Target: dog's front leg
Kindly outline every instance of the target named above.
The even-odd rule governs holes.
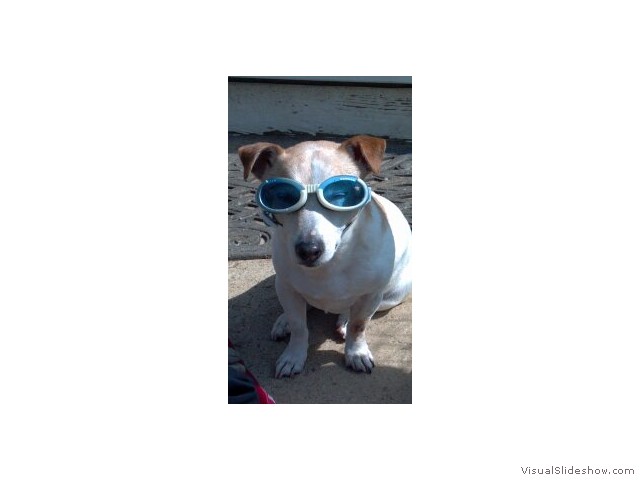
[[[307,305],[303,297],[297,292],[284,280],[280,279],[280,275],[276,275],[276,290],[284,312],[277,320],[272,330],[272,337],[278,336],[274,334],[286,331],[290,332],[290,341],[276,363],[276,378],[293,375],[302,372],[307,356],[308,344],[308,335],[306,309]]]
[[[362,296],[351,308],[348,322],[346,326],[345,351],[345,357],[346,365],[356,371],[361,371],[370,373],[375,365],[374,360],[365,338],[365,331],[367,323],[376,311],[382,299],[382,293]]]

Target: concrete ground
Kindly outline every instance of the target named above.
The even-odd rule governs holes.
[[[249,369],[277,403],[412,403],[412,350],[411,299],[389,311],[376,314],[367,327],[367,339],[375,360],[376,366],[371,374],[356,373],[346,368],[344,361],[344,342],[335,334],[335,322],[338,316],[313,309],[308,314],[308,325],[310,333],[308,358],[303,372],[292,378],[278,379],[274,377],[276,360],[285,348],[288,339],[277,342],[270,339],[271,327],[282,310],[277,298],[274,285],[275,273],[270,260],[242,260],[228,262],[228,324],[229,338]]]

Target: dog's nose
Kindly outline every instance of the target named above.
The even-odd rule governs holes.
[[[324,251],[324,247],[322,243],[317,241],[302,241],[298,242],[295,246],[295,251],[298,256],[302,261],[302,262],[308,266],[313,265],[318,258],[322,255]]]

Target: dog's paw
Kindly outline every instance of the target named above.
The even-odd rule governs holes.
[[[307,356],[307,348],[298,348],[289,344],[277,361],[275,374],[276,378],[280,378],[294,375],[302,372]]]
[[[290,332],[290,330],[287,319],[285,314],[281,314],[276,321],[273,326],[271,332],[271,340],[279,340],[287,336]]]
[[[345,359],[347,367],[359,372],[364,372],[371,373],[375,365],[373,357],[366,343],[365,343],[345,350]]]

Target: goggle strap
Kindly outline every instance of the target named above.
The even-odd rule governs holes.
[[[264,210],[264,209],[261,208],[259,209],[262,215],[263,219],[263,220],[268,227],[282,226],[283,225],[279,222],[278,222],[273,213]]]

